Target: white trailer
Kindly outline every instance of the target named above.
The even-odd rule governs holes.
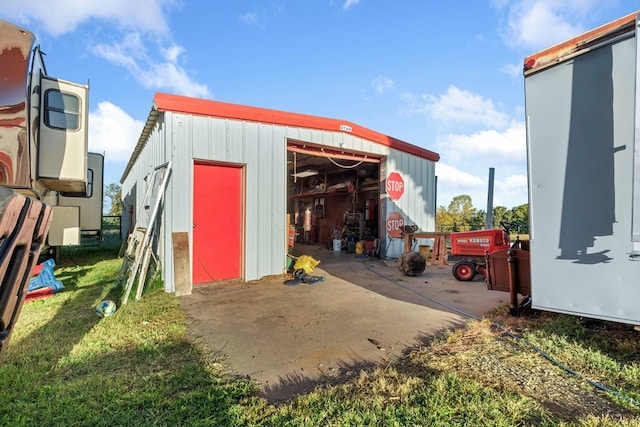
[[[104,184],[103,180],[104,162],[104,155],[90,152],[87,158],[87,192],[58,192],[57,207],[75,210],[73,217],[79,216],[79,220],[72,223],[72,227],[79,229],[79,233],[73,232],[74,244],[80,244],[80,236],[94,237],[100,241],[102,237],[102,228],[103,196]],[[69,245],[69,239],[65,239],[66,227],[58,225],[55,214],[49,231],[48,242],[50,246],[60,246]]]
[[[90,213],[101,222],[102,194],[102,156],[88,154],[88,86],[50,77],[47,73],[42,54],[31,32],[8,22],[0,21],[0,355],[7,344],[12,328],[17,320],[31,274],[51,225],[54,232],[48,237],[51,245],[79,244],[83,223],[83,214]],[[99,234],[102,225],[87,222],[87,226]],[[98,216],[92,208],[99,202],[99,207]]]
[[[533,308],[631,324],[640,324],[640,89],[638,30],[638,13],[634,13],[560,44],[525,58],[524,71],[527,136],[530,228],[531,302]]]

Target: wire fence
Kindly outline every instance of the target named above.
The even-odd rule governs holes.
[[[122,217],[119,215],[103,215],[102,228],[102,236],[104,241],[114,242],[115,241],[121,241],[122,231]]]

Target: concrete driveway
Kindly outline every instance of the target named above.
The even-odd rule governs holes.
[[[199,336],[210,350],[226,358],[228,363],[237,374],[249,376],[259,383],[265,397],[272,402],[284,400],[309,391],[319,384],[355,374],[358,370],[390,362],[408,349],[427,342],[438,332],[463,325],[471,318],[464,314],[479,317],[495,306],[509,303],[508,293],[487,290],[482,277],[478,276],[471,282],[458,282],[452,277],[450,267],[429,266],[421,276],[411,277],[403,275],[392,261],[373,260],[344,252],[334,252],[318,246],[297,246],[296,253],[310,255],[321,262],[311,275],[327,278],[315,284],[284,285],[284,277],[270,278],[255,282],[206,285],[195,288],[192,295],[181,297],[181,303],[191,322],[192,332]]]

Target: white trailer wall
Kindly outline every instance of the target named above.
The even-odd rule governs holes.
[[[638,283],[640,264],[632,254],[632,232],[633,178],[640,170],[634,170],[634,131],[638,132],[634,118],[637,75],[636,64],[637,52],[636,39],[633,32],[594,47],[525,78],[528,142],[531,237],[531,293],[534,308],[628,323],[640,324],[640,287]]]

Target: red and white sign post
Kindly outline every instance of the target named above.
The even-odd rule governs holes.
[[[388,236],[392,238],[400,238],[402,233],[402,227],[404,226],[405,222],[404,218],[400,212],[394,211],[389,214],[386,221],[386,228]]]
[[[391,172],[388,176],[386,182],[386,191],[389,197],[393,200],[399,200],[402,196],[404,192],[404,181],[402,177],[399,173],[395,172]]]

